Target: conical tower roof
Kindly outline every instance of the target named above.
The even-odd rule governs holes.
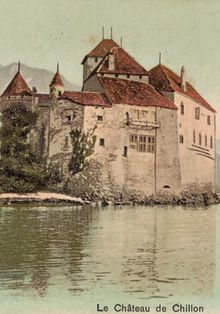
[[[18,70],[17,72],[1,96],[3,97],[7,96],[24,95],[32,95],[32,91],[31,90],[22,76],[20,72],[20,61],[18,64]]]
[[[63,86],[64,86],[64,85],[59,72],[59,64],[57,64],[57,71],[54,76],[49,86],[51,87],[52,86],[58,85]]]

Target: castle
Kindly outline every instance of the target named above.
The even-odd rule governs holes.
[[[95,136],[95,141],[92,153],[86,157],[87,167],[83,168],[70,179],[73,191],[80,195],[80,188],[89,193],[92,191],[97,194],[107,195],[136,193],[145,196],[166,193],[176,194],[187,191],[215,192],[215,147],[216,111],[186,80],[183,66],[179,76],[160,62],[157,66],[148,71],[142,66],[112,39],[103,39],[96,47],[85,56],[82,62],[83,68],[83,83],[82,92],[66,91],[59,72],[59,66],[50,84],[48,94],[42,94],[28,86],[21,74],[20,65],[16,74],[1,96],[1,111],[18,102],[38,113],[38,121],[34,132],[30,135],[29,140],[37,154],[44,157],[48,164],[58,171],[66,179],[69,175],[68,167],[74,150],[70,134],[74,130],[80,130],[86,133],[92,132]]]

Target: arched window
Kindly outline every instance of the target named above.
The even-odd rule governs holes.
[[[194,129],[193,134],[193,142],[195,145],[196,141],[196,134]]]
[[[211,135],[210,140],[210,148],[213,148],[213,139]]]

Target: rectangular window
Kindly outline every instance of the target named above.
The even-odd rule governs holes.
[[[139,151],[142,152],[146,152],[146,136],[141,135],[140,137],[139,135]]]
[[[126,157],[127,157],[128,151],[128,147],[126,146],[124,146],[123,156]]]
[[[195,145],[196,141],[196,134],[194,129],[193,134],[193,142]]]
[[[64,144],[64,148],[67,149],[68,147],[68,136],[66,136],[65,139]]]
[[[100,138],[99,143],[100,146],[105,146],[105,142],[104,138]]]
[[[118,76],[118,74],[115,74],[116,79]]]
[[[179,138],[180,143],[184,143],[184,139],[183,135],[180,135]]]
[[[142,79],[142,75],[139,75],[139,79]]]
[[[137,150],[138,144],[138,136],[136,135],[130,135],[130,148],[136,150]]]
[[[136,135],[130,135],[130,148],[140,152],[151,152],[151,153],[155,151],[155,138],[154,136]]]
[[[148,138],[147,151],[150,152],[154,152],[155,150],[155,137],[149,136]]]
[[[213,139],[211,135],[210,140],[210,147],[212,150],[213,146]]]
[[[209,114],[207,117],[207,124],[210,125],[211,125],[211,116]]]
[[[98,122],[99,121],[103,121],[103,116],[99,115],[97,117]]]
[[[134,110],[135,117],[136,119],[140,119],[140,111],[138,110]]]
[[[195,108],[195,119],[198,120],[200,119],[200,107],[196,107],[198,108]]]
[[[184,105],[182,101],[181,103],[181,107],[180,105],[181,113],[183,116],[184,114]]]
[[[127,75],[127,78],[130,78],[130,75]]]
[[[95,57],[95,61],[97,64],[98,60],[98,57]]]

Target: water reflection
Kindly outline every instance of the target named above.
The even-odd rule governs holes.
[[[213,291],[215,274],[215,208],[204,209],[162,208],[146,208],[140,207],[99,209],[87,207],[83,208],[40,208],[36,209],[14,208],[0,208],[0,290],[11,294],[25,291],[32,294],[37,293],[44,297],[50,290],[57,289],[76,295],[99,288],[115,287],[125,293],[138,296],[138,298],[166,298],[179,295],[209,295]]]

